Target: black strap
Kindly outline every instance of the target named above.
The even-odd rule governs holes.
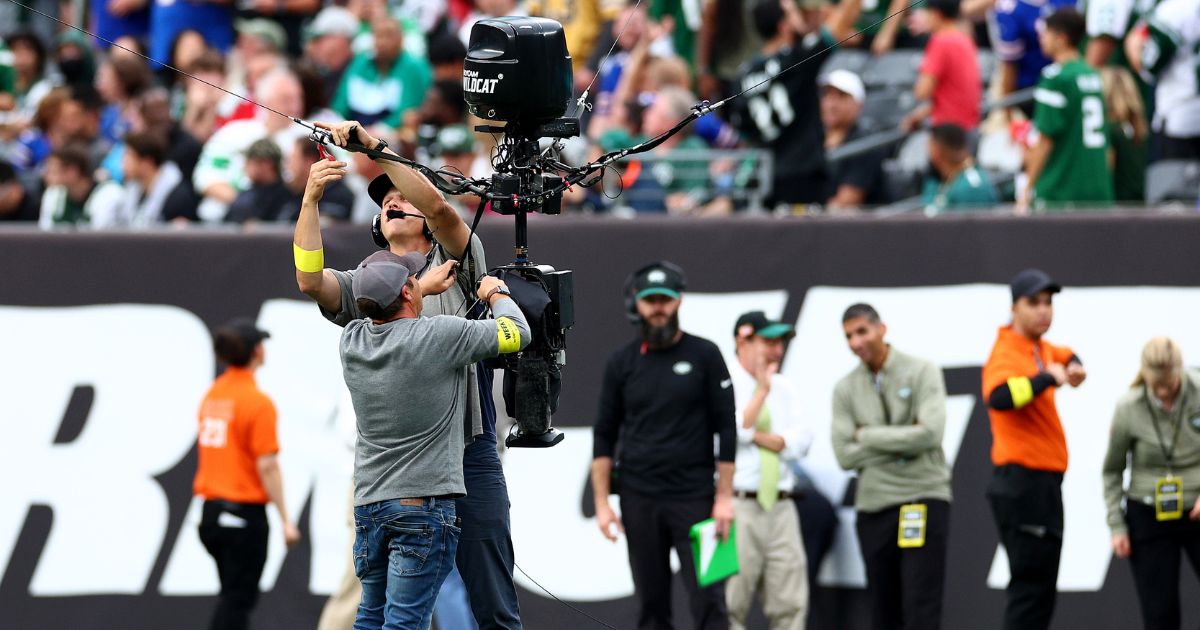
[[[1182,388],[1173,413],[1175,417],[1172,442],[1168,448],[1159,424],[1157,415],[1150,399],[1151,393],[1148,385],[1143,385],[1144,391],[1144,402],[1150,414],[1151,422],[1154,429],[1168,469],[1168,474],[1173,474],[1173,465],[1174,453],[1177,447],[1183,414]]]
[[[487,198],[481,197],[468,235],[467,246],[459,262],[460,269],[465,273],[468,265],[474,267],[474,261],[471,249],[473,239],[487,203]],[[470,302],[464,315],[469,318],[473,309],[482,301],[477,298],[471,303],[471,297],[475,285],[479,278],[468,276],[468,287],[458,284],[464,293],[464,305]]]

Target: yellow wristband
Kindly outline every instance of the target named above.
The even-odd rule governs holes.
[[[321,272],[324,267],[323,249],[313,250],[315,251],[306,250],[293,243],[295,265],[296,269],[305,273],[314,273]]]

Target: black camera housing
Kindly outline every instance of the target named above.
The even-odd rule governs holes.
[[[563,116],[572,96],[572,65],[562,25],[553,20],[533,17],[507,17],[481,20],[472,27],[463,74],[464,97],[471,113],[482,118],[507,122],[544,123]]]

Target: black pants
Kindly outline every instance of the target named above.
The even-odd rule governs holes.
[[[1025,468],[1017,465],[995,467],[987,492],[997,528],[1008,557],[1010,573],[1003,627],[1007,630],[1042,630],[1049,627],[1056,602],[1056,586],[1062,546],[1063,524],[1063,508],[1061,492],[1062,474]]]
[[[1181,623],[1179,584],[1182,555],[1186,554],[1194,572],[1200,577],[1200,522],[1189,520],[1186,509],[1181,519],[1157,522],[1154,507],[1132,501],[1127,503],[1126,520],[1131,541],[1131,566],[1141,608],[1145,630],[1179,630]]]
[[[822,203],[827,201],[826,195],[828,184],[826,174],[822,171],[815,173],[777,173],[773,180],[771,194],[766,201],[769,207],[782,203],[787,204],[799,204]]]
[[[692,525],[711,517],[713,498],[680,499],[670,500],[649,497],[625,491],[620,496],[621,512],[627,541],[629,558],[638,606],[638,630],[673,630],[671,610],[671,592],[672,574],[669,561],[670,550],[674,548],[681,564],[681,576],[688,593],[694,628],[705,630],[724,630],[728,628],[728,617],[723,582],[700,589],[697,580],[689,535]]]
[[[875,512],[858,511],[856,527],[867,576],[867,591],[871,607],[872,627],[878,630],[937,630],[941,623],[945,565],[949,528],[949,503],[941,500],[921,500],[928,507],[925,545],[917,548],[902,548],[898,547],[899,505]]]
[[[816,579],[823,559],[831,547],[838,525],[837,511],[826,497],[809,484],[794,500],[798,513],[803,545],[806,553],[810,591],[816,584]]]
[[[1159,155],[1159,159],[1184,160],[1193,160],[1200,159],[1200,137],[1174,137],[1161,134],[1156,138]]]
[[[199,532],[200,539],[207,551],[216,560],[221,587],[218,604],[209,626],[211,630],[242,630],[248,627],[249,616],[259,596],[258,586],[267,555],[268,529],[265,506],[257,504],[240,504],[210,499],[204,503]]]

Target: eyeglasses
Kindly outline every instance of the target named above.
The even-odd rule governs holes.
[[[423,221],[427,219],[423,215],[415,213],[409,213],[399,210],[388,210],[385,217],[389,220],[398,218],[403,219],[410,217],[417,218]]]

